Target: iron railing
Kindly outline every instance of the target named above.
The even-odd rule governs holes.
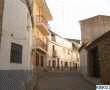
[[[44,24],[48,29],[48,21],[41,15],[37,15],[36,17],[37,21],[36,19],[37,22],[35,23],[40,23]]]
[[[43,43],[45,42],[39,38],[37,38],[37,47],[41,47],[40,48],[47,51],[48,45],[47,43]]]

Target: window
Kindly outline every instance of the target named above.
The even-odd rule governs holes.
[[[53,48],[53,53],[55,50],[55,46],[53,44],[52,50]]]
[[[54,59],[52,62],[52,67],[55,68],[56,66],[56,61]]]
[[[58,70],[60,65],[59,64],[59,60],[61,59],[57,58],[57,66]]]
[[[63,65],[63,61],[61,61],[61,65]]]
[[[13,43],[11,43],[11,47],[10,60],[11,63],[22,63],[22,45],[17,44]]]
[[[56,52],[54,44],[52,47],[52,52],[53,50],[52,55],[54,57],[56,57]]]
[[[56,42],[55,35],[56,34],[51,34],[51,37],[52,41]]]

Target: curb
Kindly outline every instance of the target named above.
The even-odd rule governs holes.
[[[88,77],[81,74],[80,74],[83,79],[89,83],[94,86],[95,86],[100,84],[102,84],[95,81],[91,81],[93,80]]]
[[[94,86],[99,85],[103,84],[99,81],[101,80],[98,80],[96,81],[91,78],[88,77],[81,74],[81,77],[89,83],[93,85],[93,86],[96,85]]]

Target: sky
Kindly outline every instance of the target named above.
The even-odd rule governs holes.
[[[110,17],[110,0],[46,0],[48,6],[53,17],[53,20],[49,22],[49,24],[51,28],[51,30],[55,32],[65,38],[77,39],[81,39],[81,37],[80,26],[79,21],[84,19],[98,15],[109,15]]]

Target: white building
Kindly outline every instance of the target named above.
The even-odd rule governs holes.
[[[76,48],[74,47],[72,42],[68,40],[63,38],[55,33],[51,31],[49,32],[49,36],[48,51],[48,58],[47,65],[50,69],[55,70],[68,70],[72,69],[71,70],[75,67],[76,67],[79,57],[79,53],[75,53],[79,51],[73,48]]]
[[[1,35],[0,52],[0,90],[7,90],[8,87],[8,90],[21,90],[21,85],[23,85],[23,83],[29,79],[29,75],[31,70],[32,70],[31,59],[31,50],[32,40],[31,42],[32,36],[32,27],[30,14],[26,4],[25,1],[21,0],[0,0],[4,2],[0,3],[2,6],[3,4],[2,18],[2,22],[1,20],[2,26],[0,27],[2,27],[0,31],[1,31]]]

